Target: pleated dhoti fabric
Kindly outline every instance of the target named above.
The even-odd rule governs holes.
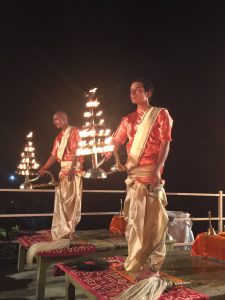
[[[51,230],[52,238],[53,240],[57,240],[61,239],[66,238],[72,239],[72,236],[75,230],[76,226],[80,221],[81,217],[81,211],[82,189],[82,178],[76,174],[73,181],[69,181],[67,176],[62,176],[60,179],[59,186],[56,187],[55,196],[54,212]]]
[[[166,252],[165,242],[167,226],[168,226],[168,216],[165,208],[167,201],[165,191],[162,184],[153,190],[150,185],[139,182],[134,180],[133,176],[129,176],[126,181],[127,187],[127,194],[124,205],[124,212],[127,223],[126,231],[125,233],[128,244],[128,256],[124,265],[126,270],[132,272],[139,272],[144,266],[149,267],[152,271],[157,272],[163,263]]]

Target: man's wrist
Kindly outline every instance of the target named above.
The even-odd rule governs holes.
[[[156,167],[155,171],[156,169],[156,171],[160,171],[164,168],[164,164],[157,164]]]
[[[49,168],[45,166],[47,165],[43,165],[41,169],[44,171],[45,171]]]

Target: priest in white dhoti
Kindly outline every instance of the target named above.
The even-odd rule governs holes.
[[[152,106],[149,102],[153,93],[153,87],[151,83],[144,79],[136,79],[131,83],[130,92],[130,96],[132,103],[137,105],[136,111],[124,117],[114,135],[113,141],[116,150],[128,140],[126,145],[128,158],[126,165],[128,176],[126,180],[127,189],[127,193],[124,205],[124,213],[127,220],[127,226],[125,234],[128,242],[128,256],[125,262],[125,270],[137,274],[137,280],[141,280],[153,276],[157,276],[165,257],[166,251],[165,244],[166,232],[168,224],[168,217],[165,207],[167,204],[166,194],[163,186],[164,182],[161,177],[169,150],[171,138],[171,132],[173,121],[167,109]]]
[[[55,126],[62,130],[55,139],[52,151],[50,156],[46,163],[40,168],[39,173],[41,175],[53,165],[57,160],[60,164],[61,168],[59,175],[59,184],[56,188],[55,197],[54,212],[51,231],[53,241],[54,240],[58,240],[64,238],[72,238],[75,229],[81,218],[81,206],[82,190],[81,167],[81,159],[75,156],[77,147],[80,140],[79,132],[77,128],[69,125],[67,114],[61,111],[54,114],[53,119]]]
[[[39,173],[41,176],[56,162],[60,163],[59,183],[55,190],[55,194],[54,211],[51,230],[52,242],[35,244],[29,249],[27,257],[28,263],[31,263],[34,255],[39,251],[44,251],[68,247],[72,239],[77,225],[81,218],[82,183],[81,172],[82,158],[75,156],[77,147],[80,140],[79,130],[75,127],[69,125],[68,121],[68,117],[66,113],[62,111],[56,112],[53,117],[53,122],[56,127],[62,131],[56,136],[51,154],[45,164],[40,168]]]

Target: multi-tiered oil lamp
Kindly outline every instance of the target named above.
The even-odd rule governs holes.
[[[98,160],[98,154],[102,154],[108,152],[113,152],[114,147],[111,143],[112,138],[110,129],[106,128],[105,121],[102,116],[103,112],[99,108],[100,103],[96,94],[97,88],[94,88],[85,94],[86,104],[86,109],[84,113],[84,117],[86,120],[82,130],[80,133],[82,139],[79,144],[76,155],[79,156],[91,155],[92,159],[92,168],[86,171],[84,177],[87,178],[94,178],[101,179],[107,177],[107,173],[100,167],[105,159]]]
[[[23,151],[21,154],[21,159],[16,172],[18,175],[22,175],[25,176],[25,182],[20,185],[20,189],[32,189],[32,186],[30,182],[30,176],[35,176],[38,174],[37,171],[39,167],[39,165],[36,161],[35,156],[35,148],[33,144],[33,132],[30,132],[26,137],[26,143]]]

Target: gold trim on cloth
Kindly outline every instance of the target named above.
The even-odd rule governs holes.
[[[60,179],[62,176],[68,175],[67,174],[70,170],[72,165],[72,161],[61,161],[60,164],[61,166],[61,170],[59,175]],[[74,172],[75,172],[77,176],[82,176],[81,163],[78,161],[76,161],[76,164],[74,168]]]
[[[66,147],[68,140],[69,137],[72,129],[73,128],[72,126],[68,126],[64,132],[59,146],[57,152],[57,156],[60,161],[61,161]]]
[[[163,108],[155,107],[150,107],[148,111],[144,114],[142,119],[138,126],[130,151],[126,165],[126,168],[129,170],[133,168],[138,165],[139,162],[143,153],[153,125],[159,113],[162,109]]]
[[[69,171],[71,167],[72,163],[72,161],[61,161],[60,163],[61,167],[61,171]]]

